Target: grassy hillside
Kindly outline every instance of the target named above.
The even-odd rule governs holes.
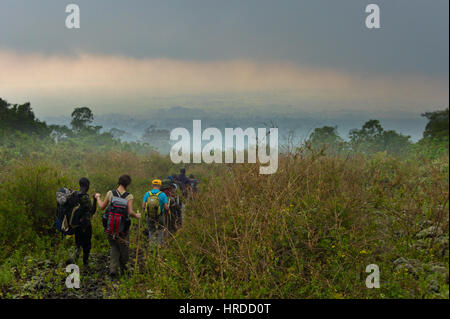
[[[448,298],[449,227],[448,186],[449,171],[448,152],[432,159],[421,154],[395,158],[382,152],[367,156],[354,154],[334,155],[318,151],[302,149],[281,156],[277,173],[269,176],[258,175],[258,165],[247,164],[231,165],[191,165],[187,170],[201,180],[198,199],[188,203],[182,229],[158,251],[149,253],[142,226],[134,219],[130,240],[130,272],[114,284],[107,277],[108,245],[100,220],[100,210],[93,217],[93,269],[81,269],[81,289],[67,289],[64,284],[66,279],[65,262],[74,245],[72,237],[63,238],[53,230],[56,189],[62,186],[75,188],[79,177],[86,176],[92,181],[90,193],[99,192],[103,194],[115,186],[118,176],[126,172],[134,179],[129,191],[140,200],[154,177],[162,178],[177,171],[178,167],[167,157],[120,147],[103,149],[83,144],[58,143],[34,150],[31,140],[28,148],[23,143],[9,147],[4,142],[0,170],[0,298],[82,297],[88,298]],[[380,269],[380,289],[366,289],[366,267],[376,263]],[[139,209],[139,200],[135,200],[135,210]]]

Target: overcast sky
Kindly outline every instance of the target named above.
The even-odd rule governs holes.
[[[75,106],[86,105],[101,113],[120,111],[126,105],[127,112],[143,112],[146,108],[177,105],[195,107],[240,106],[267,107],[290,105],[300,110],[319,111],[346,109],[412,113],[448,106],[449,0],[398,0],[394,1],[328,0],[270,0],[196,0],[120,1],[116,0],[74,1],[47,0],[43,1],[1,0],[0,5],[0,96],[15,104],[30,101],[38,114],[65,114]],[[376,2],[381,8],[381,29],[371,31],[365,27],[365,5]],[[65,27],[65,6],[71,2],[79,5],[81,12],[81,29],[70,30]]]

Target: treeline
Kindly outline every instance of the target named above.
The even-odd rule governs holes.
[[[66,148],[71,149],[74,151],[79,150],[83,152],[92,151],[105,151],[111,149],[116,149],[126,151],[132,151],[138,153],[147,153],[153,150],[149,145],[135,142],[122,142],[116,133],[119,129],[113,129],[107,132],[102,132],[102,127],[92,125],[94,118],[93,112],[87,107],[81,107],[75,108],[71,115],[70,127],[63,125],[50,125],[37,119],[31,107],[30,103],[20,104],[11,104],[0,98],[0,164],[4,164],[13,159],[19,159],[28,157],[39,154],[53,152]]]
[[[94,116],[91,110],[87,107],[83,107],[75,108],[71,115],[71,127],[55,125],[48,125],[36,118],[29,102],[22,104],[11,104],[0,98],[0,129],[4,134],[18,132],[29,134],[35,134],[42,137],[52,137],[56,142],[67,138],[84,137],[90,135],[101,136],[112,140],[114,135],[110,132],[101,132],[102,126],[91,126]]]
[[[329,153],[335,153],[351,151],[367,154],[369,155],[380,152],[386,152],[387,154],[400,156],[405,155],[411,151],[424,152],[430,156],[438,156],[444,152],[448,153],[449,145],[449,109],[423,113],[422,116],[426,117],[428,120],[422,139],[415,143],[410,140],[410,136],[404,135],[393,130],[385,130],[378,120],[373,119],[366,122],[361,129],[354,129],[349,132],[349,138],[346,142],[337,132],[337,127],[327,126],[315,129],[311,134],[306,142],[307,146],[319,151]]]
[[[314,130],[305,143],[306,146],[324,153],[358,152],[365,154],[372,154],[380,152],[385,152],[392,155],[403,156],[412,151],[422,153],[427,156],[434,157],[446,152],[448,153],[449,143],[449,108],[431,112],[426,112],[422,114],[428,121],[422,139],[414,144],[409,137],[394,130],[385,130],[378,120],[372,119],[366,122],[361,129],[354,129],[349,132],[349,140],[344,140],[337,132],[337,127],[325,126]],[[81,107],[75,108],[71,115],[70,127],[55,125],[48,125],[36,118],[29,103],[21,104],[11,104],[0,98],[0,147],[6,143],[4,137],[16,136],[15,141],[8,140],[12,149],[20,140],[35,136],[46,139],[51,143],[57,143],[69,141],[97,147],[123,147],[140,151],[148,151],[153,149],[146,143],[141,142],[121,143],[120,138],[125,132],[119,129],[112,129],[107,132],[102,132],[102,127],[92,125],[95,116],[88,107]],[[144,142],[149,135],[156,141],[159,132],[153,130],[144,133]]]
[[[46,135],[50,134],[51,129],[47,126],[45,122],[41,122],[36,118],[29,102],[21,105],[15,104],[10,104],[6,101],[0,98],[0,131],[18,131],[26,133],[34,133],[40,135]]]

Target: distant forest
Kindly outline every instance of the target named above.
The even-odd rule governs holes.
[[[369,154],[380,152],[397,155],[403,155],[412,149],[425,148],[433,155],[437,153],[448,152],[449,136],[449,109],[425,112],[421,115],[429,120],[423,133],[423,138],[416,143],[412,143],[409,136],[404,135],[394,130],[385,130],[377,119],[370,119],[359,129],[354,129],[349,132],[349,140],[345,141],[337,132],[337,126],[325,126],[314,129],[305,142],[306,146],[323,152],[332,153],[347,151],[356,151]],[[102,126],[93,126],[94,114],[88,107],[77,107],[71,114],[70,127],[63,125],[48,125],[36,118],[30,103],[18,104],[11,104],[0,97],[0,135],[2,140],[13,135],[24,134],[44,138],[48,141],[56,143],[75,139],[102,145],[116,146],[121,143],[119,137],[125,133],[122,129],[113,128],[107,132],[101,132]],[[146,142],[151,137],[160,138],[162,133],[158,130],[149,128],[143,136],[143,140],[137,143],[125,143],[137,147],[150,147]]]

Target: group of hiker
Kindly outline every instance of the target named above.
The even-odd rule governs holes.
[[[59,189],[57,193],[57,214],[54,226],[65,235],[75,235],[75,253],[66,263],[77,263],[79,256],[83,251],[83,264],[89,268],[89,256],[91,248],[92,229],[91,218],[96,213],[97,207],[105,211],[102,215],[102,222],[110,247],[110,277],[116,277],[127,269],[131,218],[141,219],[142,214],[133,210],[134,196],[127,191],[132,181],[130,175],[123,175],[119,177],[117,188],[107,192],[103,200],[101,194],[96,193],[91,200],[89,195],[90,181],[84,177],[79,180],[80,191],[72,191],[66,188]],[[144,212],[146,228],[144,232],[148,235],[150,250],[162,245],[168,236],[173,236],[182,224],[182,212],[184,208],[184,198],[194,198],[197,191],[198,182],[193,175],[187,177],[184,167],[178,175],[174,174],[163,180],[155,179],[151,182],[151,189],[145,193],[142,202],[142,208]]]

